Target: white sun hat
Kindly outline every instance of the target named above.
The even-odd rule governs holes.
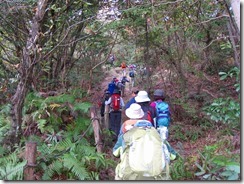
[[[148,98],[148,93],[145,91],[139,91],[136,97],[135,96],[135,101],[140,103],[141,102],[149,102],[150,100],[149,96]]]
[[[128,107],[125,111],[126,116],[132,119],[138,119],[143,117],[144,115],[144,114],[143,110],[142,110],[140,105],[135,103],[132,103],[129,108]]]

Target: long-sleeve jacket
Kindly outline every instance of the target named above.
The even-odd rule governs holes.
[[[120,108],[122,109],[125,105],[122,97],[120,97]],[[112,101],[112,97],[110,97],[106,102],[105,100],[105,105],[110,105]],[[110,109],[110,113],[112,111],[111,107]]]
[[[135,98],[136,97],[132,97],[125,105],[125,109],[129,108],[132,103],[136,103]]]

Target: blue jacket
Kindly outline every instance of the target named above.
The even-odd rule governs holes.
[[[112,82],[108,84],[108,90],[112,96],[114,90],[116,86],[115,83]]]
[[[131,104],[136,103],[135,98],[134,96],[133,98],[132,98],[126,103],[125,108],[125,109],[129,108]]]

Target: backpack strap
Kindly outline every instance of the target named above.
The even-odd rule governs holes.
[[[134,126],[139,127],[153,127],[151,122],[147,120],[138,120],[134,125]]]
[[[123,123],[122,128],[122,133],[125,133],[129,130],[134,127],[134,124],[139,120],[134,120],[130,119],[128,120],[127,120]]]

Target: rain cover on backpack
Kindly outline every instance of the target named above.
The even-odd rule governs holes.
[[[165,166],[164,154],[162,150],[162,142],[159,135],[157,131],[154,127],[135,127],[131,129],[131,130],[124,134],[124,141],[129,143],[129,151],[128,154],[129,165],[132,171],[138,173],[142,174],[144,176],[148,177],[153,176],[157,176],[161,174]],[[125,139],[129,139],[129,142],[128,141],[128,140]]]

